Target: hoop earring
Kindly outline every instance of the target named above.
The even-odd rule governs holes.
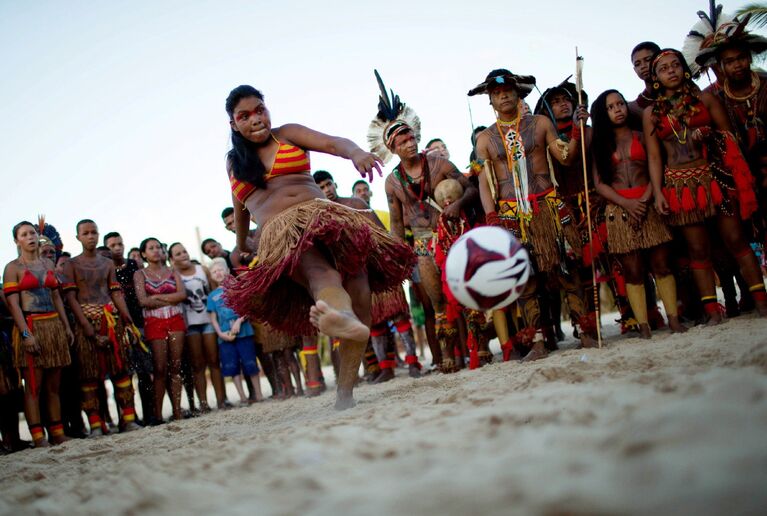
[[[653,88],[656,90],[658,90],[660,87],[659,83],[657,81],[653,83]]]
[[[684,78],[689,80],[691,77],[690,73],[689,72],[685,72],[684,76],[686,77]]]

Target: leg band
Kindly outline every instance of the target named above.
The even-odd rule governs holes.
[[[42,425],[38,424],[32,424],[28,426],[29,430],[33,440],[37,442],[45,438],[44,430]]]
[[[711,269],[712,267],[712,263],[710,260],[696,261],[694,260],[690,262],[690,268],[693,270],[704,270]]]
[[[646,293],[644,284],[638,284],[626,283],[626,290],[630,305],[634,313],[635,318],[639,324],[648,324],[648,313],[646,303]]]
[[[412,326],[411,322],[408,320],[406,321],[401,321],[395,324],[396,329],[398,333],[403,333],[411,330]]]
[[[60,437],[64,435],[64,429],[63,425],[60,420],[55,422],[51,422],[48,427],[49,436],[52,438],[56,437]]]
[[[673,275],[670,274],[665,276],[656,276],[655,280],[658,291],[666,312],[670,316],[678,316],[678,303],[676,285],[675,280]]]

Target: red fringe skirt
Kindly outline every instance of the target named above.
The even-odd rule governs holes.
[[[367,272],[371,293],[379,293],[400,285],[410,276],[417,259],[412,250],[405,244],[396,240],[384,230],[374,225],[358,211],[327,200],[316,199],[298,204],[278,214],[263,225],[259,246],[258,264],[237,276],[228,278],[224,284],[226,304],[240,315],[247,315],[257,320],[266,322],[274,328],[292,335],[314,335],[316,331],[309,321],[309,310],[314,301],[307,290],[292,279],[303,254],[313,248],[319,249],[344,278],[356,276],[362,271]]]
[[[405,296],[403,287],[401,285],[392,289],[382,292],[373,294],[371,303],[372,313],[372,325],[383,323],[398,315],[403,314],[409,317],[409,306]]]

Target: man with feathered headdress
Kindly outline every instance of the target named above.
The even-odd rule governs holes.
[[[560,139],[554,125],[547,116],[523,114],[523,100],[535,86],[535,77],[516,75],[505,69],[498,69],[490,72],[484,81],[468,92],[469,96],[487,93],[497,118],[496,123],[480,133],[477,139],[477,157],[484,163],[479,178],[481,200],[488,223],[510,229],[530,252],[537,275],[531,277],[520,299],[525,328],[517,334],[516,344],[523,345],[529,361],[546,355],[541,326],[541,313],[537,290],[539,284],[550,284],[543,276],[548,272],[557,276],[560,285],[565,291],[583,346],[597,345],[591,335],[596,328],[595,314],[586,313],[583,290],[573,260],[581,259],[581,239],[569,208],[559,197],[550,172],[546,151],[561,165],[568,166],[579,158],[580,131],[574,130],[569,142]],[[509,340],[503,344],[505,358],[515,346],[515,341]]]
[[[379,110],[369,127],[368,138],[371,150],[386,163],[395,155],[400,158],[400,162],[386,179],[385,188],[390,210],[392,232],[405,241],[405,226],[412,228],[415,251],[418,256],[417,280],[434,307],[436,333],[442,349],[432,348],[434,362],[439,364],[443,372],[453,372],[463,365],[454,361],[454,349],[460,349],[457,329],[453,322],[447,320],[445,296],[442,291],[441,274],[434,260],[433,240],[440,214],[433,196],[434,190],[441,181],[449,178],[458,180],[464,188],[463,196],[444,210],[443,216],[458,219],[461,212],[477,195],[477,191],[452,163],[433,153],[418,152],[418,144],[420,137],[420,120],[412,109],[400,102],[398,95],[388,95],[379,74],[375,71],[381,93],[378,106]]]
[[[732,125],[739,143],[755,175],[764,178],[767,167],[767,138],[765,130],[767,119],[767,74],[752,69],[753,56],[767,51],[767,38],[746,31],[750,16],[741,20],[723,14],[721,5],[715,6],[711,0],[709,13],[697,12],[700,19],[687,36],[684,46],[684,54],[694,74],[712,67],[718,79],[710,89],[724,102]]]
[[[767,212],[767,74],[752,69],[753,56],[767,52],[767,39],[745,30],[751,16],[740,19],[723,14],[721,5],[715,6],[711,0],[709,13],[699,12],[700,21],[692,28],[685,41],[683,51],[693,73],[712,68],[718,80],[708,89],[720,98],[726,109],[729,120],[741,150],[756,180],[757,198],[759,202],[759,215],[753,218],[759,233],[759,241],[765,243],[765,222]]]

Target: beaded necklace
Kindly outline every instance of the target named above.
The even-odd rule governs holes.
[[[527,162],[524,144],[520,129],[520,123],[522,110],[521,101],[518,107],[516,119],[512,122],[501,121],[498,117],[496,120],[496,126],[506,154],[509,174],[512,178],[515,195],[518,205],[518,212],[524,216],[530,216],[532,210],[528,196],[529,189],[528,185]]]
[[[428,213],[428,209],[425,203],[427,187],[430,185],[429,171],[425,153],[421,153],[421,176],[417,183],[405,173],[404,176],[400,171],[401,164],[396,167],[393,172],[395,176],[400,182],[404,190],[410,193],[413,198],[417,199],[419,203],[419,207],[424,213]],[[414,183],[419,185],[419,191],[417,195],[413,188],[413,187]]]

